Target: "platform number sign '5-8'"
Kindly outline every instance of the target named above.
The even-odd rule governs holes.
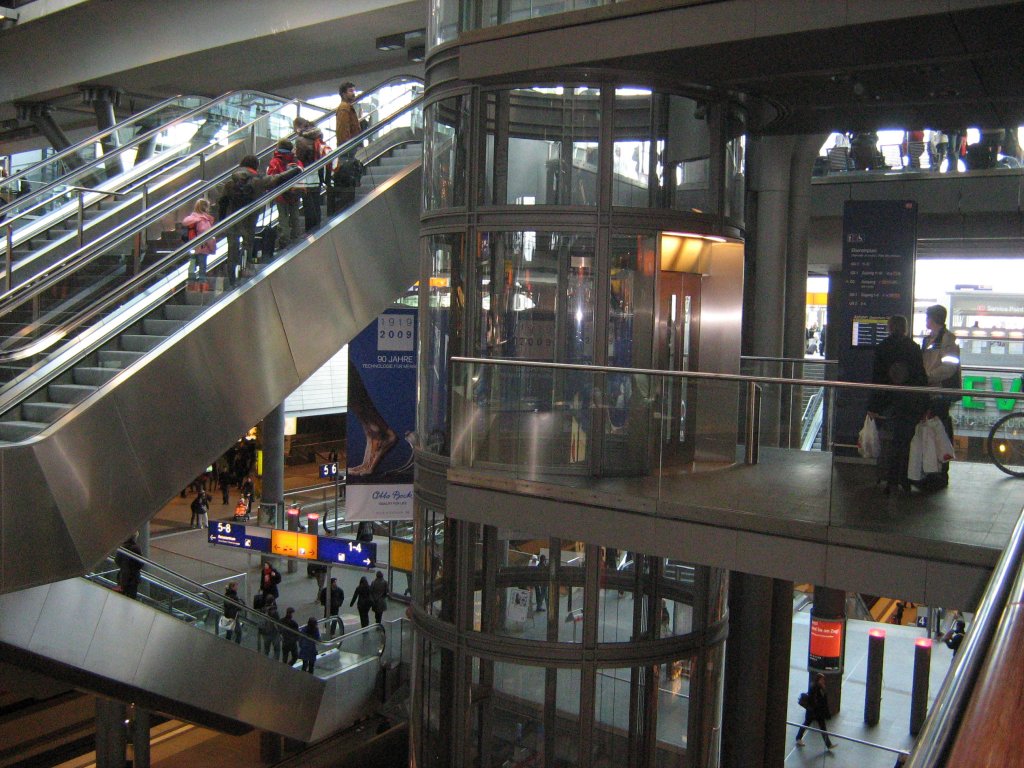
[[[225,522],[219,522],[216,524],[217,533],[230,534],[232,531],[232,524]]]
[[[377,322],[377,349],[384,351],[401,351],[410,352],[414,350],[414,328],[415,318],[408,314],[386,314],[378,316]]]

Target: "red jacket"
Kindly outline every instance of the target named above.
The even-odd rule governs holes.
[[[296,166],[302,168],[303,164],[297,160],[293,152],[277,149],[274,153],[268,167],[268,175],[273,176],[285,172],[289,167]],[[276,198],[276,202],[284,204],[298,204],[300,197],[299,192],[294,189],[285,192]]]

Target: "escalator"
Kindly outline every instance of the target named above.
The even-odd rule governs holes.
[[[226,598],[146,559],[137,600],[115,593],[117,567],[109,559],[86,578],[71,579],[0,596],[0,612],[19,619],[0,624],[0,652],[7,661],[62,680],[91,693],[132,702],[147,709],[229,733],[240,733],[256,728],[308,743],[321,739],[372,713],[380,704],[381,666],[408,663],[408,621],[400,620],[372,626],[331,639],[321,626],[322,641],[316,642],[317,660],[313,675],[261,652],[259,628],[272,627],[281,639],[299,634],[251,609],[236,604],[242,635],[239,644],[229,640],[217,629]]]
[[[4,270],[2,283],[8,291],[51,269],[54,264],[80,246],[117,230],[127,219],[192,185],[235,166],[242,156],[271,147],[277,137],[291,133],[291,122],[300,108],[321,118],[325,111],[299,102],[254,91],[233,92],[180,114],[163,125],[144,132],[23,195],[0,210],[2,215]],[[46,160],[34,173],[40,177],[54,173],[68,158]]]
[[[253,424],[259,421],[417,280],[420,172],[418,159],[396,172],[387,164],[403,148],[418,155],[421,103],[419,98],[313,165],[304,174],[316,174],[341,156],[355,153],[370,163],[361,185],[371,192],[287,250],[232,291],[220,292],[226,270],[223,241],[211,263],[211,292],[188,292],[189,245],[182,245],[114,285],[50,336],[50,346],[29,358],[30,367],[0,391],[0,457],[0,593],[82,574],[141,524]],[[276,189],[219,224],[203,238],[223,236],[233,224],[263,210],[284,188]],[[138,237],[153,220],[144,218],[122,238]],[[157,205],[150,214],[159,217],[169,213]]]

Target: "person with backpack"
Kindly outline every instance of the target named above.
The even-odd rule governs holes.
[[[340,158],[332,176],[332,184],[328,191],[328,216],[332,215],[344,209],[355,200],[355,188],[359,186],[362,174],[362,164],[355,158],[355,146]],[[338,149],[362,131],[356,104],[357,97],[354,83],[346,81],[339,86],[341,101],[336,111],[336,137]]]
[[[292,188],[287,190],[275,199],[278,213],[278,234],[276,247],[285,249],[300,237],[299,226],[299,212],[300,192],[298,188]],[[287,139],[280,139],[268,165],[268,174],[272,176],[284,173],[287,169],[297,166],[301,169],[304,165],[298,161],[293,151],[293,143]]]
[[[301,170],[297,164],[276,175],[265,175],[258,173],[259,163],[256,155],[246,155],[240,162],[238,167],[220,187],[218,201],[218,213],[221,220],[237,211],[247,208],[255,200],[271,189],[285,183],[299,174]],[[254,211],[240,221],[235,222],[228,230],[228,283],[230,287],[235,286],[244,267],[246,256],[252,254],[259,211]]]
[[[943,637],[942,639],[946,646],[953,651],[954,659],[965,637],[966,631],[966,623],[961,619],[957,619]]]
[[[182,220],[182,237],[184,241],[193,241],[214,226],[215,221],[213,216],[210,212],[210,202],[205,198],[201,198],[196,201],[192,212]],[[205,281],[208,256],[216,253],[216,238],[210,237],[193,249],[193,258],[189,273],[189,281]]]
[[[328,155],[331,150],[323,140],[323,132],[310,121],[297,116],[292,124],[296,132],[295,157],[304,168]],[[321,222],[321,202],[320,187],[325,177],[324,168],[317,175],[309,174],[296,185],[302,190],[302,207],[306,232],[312,231],[319,227]]]
[[[831,741],[826,722],[831,716],[827,696],[825,675],[819,672],[815,677],[814,682],[808,691],[800,696],[800,705],[805,708],[806,712],[803,724],[798,730],[795,743],[799,746],[804,746],[803,736],[807,728],[812,722],[818,725],[828,753],[833,751],[835,744]]]

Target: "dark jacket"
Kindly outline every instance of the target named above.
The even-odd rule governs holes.
[[[122,592],[128,592],[132,588],[138,588],[142,566],[140,561],[118,552],[115,556],[115,563],[118,567],[118,585]],[[141,556],[142,552],[140,547],[135,541],[126,541],[121,547]]]
[[[225,594],[224,607],[223,614],[225,618],[232,619],[236,618],[239,612],[240,608],[238,604],[239,597],[236,590],[226,589]]]
[[[390,594],[386,580],[382,576],[374,579],[370,586],[370,593],[374,609],[378,611],[383,611],[387,605],[386,597]]]
[[[808,692],[810,699],[810,704],[807,710],[810,718],[822,721],[827,721],[831,716],[829,709],[826,690],[816,684],[812,684]]]
[[[327,606],[328,614],[335,615],[339,613],[344,601],[344,591],[336,585],[325,587],[321,590],[318,598],[321,605]],[[330,605],[326,605],[327,597],[328,593],[330,596]]]
[[[369,610],[373,604],[373,598],[371,594],[370,585],[366,583],[360,583],[355,590],[350,606],[358,603],[358,608],[360,611]]]
[[[297,132],[295,144],[295,157],[304,167],[309,165],[317,160],[317,146],[318,142],[322,142],[322,131],[314,126]]]
[[[281,574],[271,566],[269,573],[264,573],[261,569],[260,578],[260,590],[265,595],[273,595],[276,599],[279,595],[278,585],[281,581]]]
[[[307,626],[303,626],[299,631],[302,636],[299,640],[299,657],[305,660],[313,660],[316,656],[316,641],[320,639],[320,631],[316,628],[311,629]]]
[[[929,386],[924,368],[921,347],[907,336],[889,336],[877,346],[875,353],[871,383],[923,387]],[[883,415],[918,420],[927,409],[929,400],[928,394],[875,391],[871,396],[868,407],[869,411]]]
[[[294,634],[287,632],[283,633],[283,647],[287,649],[296,647],[299,639]],[[285,626],[297,633],[299,632],[299,625],[294,619],[286,616],[285,618],[281,619],[281,623]]]
[[[222,220],[235,211],[245,207],[271,189],[290,180],[300,173],[301,169],[297,165],[277,175],[265,175],[244,166],[237,168],[219,188],[218,203],[218,220]],[[255,224],[256,213],[248,220]]]

